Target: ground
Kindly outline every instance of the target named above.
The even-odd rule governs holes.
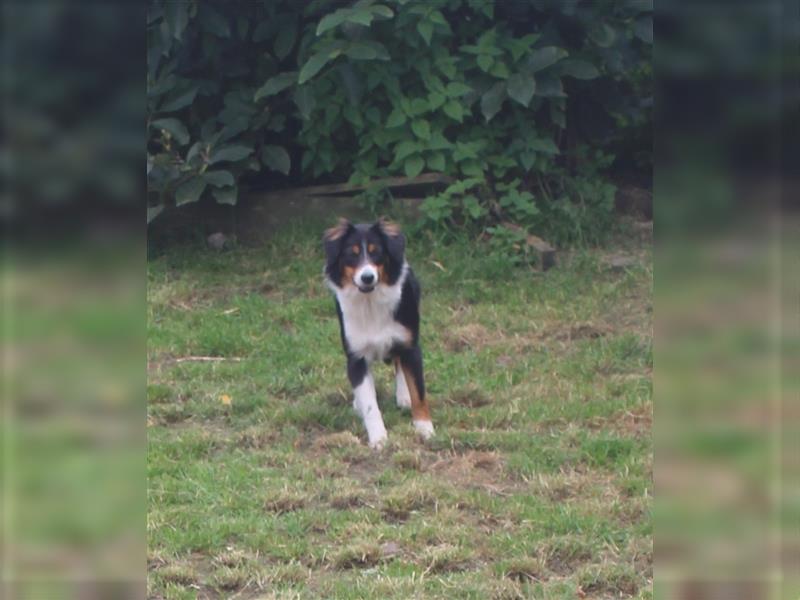
[[[375,368],[380,403],[389,434],[389,446],[380,452],[368,449],[360,420],[353,412],[332,298],[321,280],[322,253],[318,226],[296,225],[277,235],[263,246],[217,252],[198,246],[170,248],[148,266],[149,597],[154,598],[652,598],[652,268],[650,247],[635,233],[611,247],[560,253],[558,265],[546,273],[509,265],[505,258],[489,253],[484,243],[467,240],[442,245],[424,236],[410,240],[409,259],[423,285],[421,337],[436,436],[426,443],[416,438],[409,415],[394,405],[392,368],[380,365]],[[622,252],[633,261],[608,261]]]

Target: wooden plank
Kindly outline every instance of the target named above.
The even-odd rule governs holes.
[[[263,198],[284,198],[288,196],[297,197],[323,197],[340,194],[346,194],[364,190],[370,187],[406,187],[438,183],[447,184],[452,183],[453,178],[441,173],[424,173],[412,178],[399,176],[373,180],[366,184],[352,184],[346,183],[322,185],[271,191],[264,193],[254,192],[253,195]]]

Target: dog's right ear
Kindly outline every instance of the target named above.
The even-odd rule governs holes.
[[[326,270],[331,269],[337,262],[342,249],[343,241],[354,227],[350,221],[341,217],[337,225],[324,231],[323,242],[326,259]]]

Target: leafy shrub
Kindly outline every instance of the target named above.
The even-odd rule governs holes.
[[[211,195],[219,202],[235,204],[240,186],[270,171],[302,180],[328,178],[362,182],[389,175],[415,176],[426,170],[455,175],[463,191],[451,189],[426,200],[424,219],[441,224],[488,223],[498,215],[535,227],[608,210],[608,188],[590,189],[601,168],[596,156],[582,148],[603,149],[607,159],[628,140],[637,139],[637,159],[647,163],[651,97],[652,1],[643,0],[558,2],[554,0],[491,3],[484,0],[361,0],[346,4],[325,0],[302,3],[284,0],[244,3],[151,1],[148,23],[148,98],[150,214]],[[571,231],[562,224],[549,229],[578,239],[589,220]]]

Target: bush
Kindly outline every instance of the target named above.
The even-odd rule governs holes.
[[[428,199],[423,208],[425,218],[438,224],[491,223],[499,217],[580,239],[571,222],[609,210],[608,189],[593,189],[599,174],[621,148],[647,167],[650,157],[652,1],[630,0],[617,2],[533,0],[527,3],[478,0],[362,0],[346,4],[325,0],[301,3],[290,0],[238,3],[216,1],[170,2],[151,0],[148,22],[148,129],[149,220],[166,207],[180,206],[208,195],[223,203],[236,203],[240,188],[271,172],[300,181],[324,178],[361,182],[388,175],[415,176],[425,170],[450,174],[460,180],[455,188]]]

